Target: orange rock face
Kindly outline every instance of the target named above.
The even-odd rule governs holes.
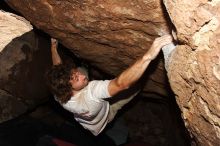
[[[134,0],[121,1],[113,0],[109,1],[97,0],[93,1],[89,0],[64,1],[46,0],[42,0],[37,2],[33,0],[26,1],[18,0],[11,0],[6,2],[13,8],[17,10],[27,19],[36,26],[59,40],[62,44],[70,49],[76,55],[87,60],[94,66],[111,75],[117,75],[131,64],[149,48],[154,38],[158,36],[169,32],[167,20],[170,19],[164,15],[164,8],[160,0],[145,0],[133,1]],[[218,0],[177,0],[173,1],[167,0],[163,0],[164,4],[177,33],[178,45],[171,57],[168,71],[168,75],[172,89],[175,92],[177,101],[182,111],[182,115],[189,130],[200,145],[209,146],[214,146],[220,144],[220,47],[220,30],[219,25],[220,5]],[[162,95],[167,95],[166,86],[166,77],[162,60],[156,60],[150,67],[145,77],[145,93],[158,93]]]
[[[130,0],[124,1],[110,0],[112,1],[94,0],[95,1],[87,0],[82,1],[80,0],[71,1],[67,0],[60,1],[50,0],[42,0],[37,2],[34,0],[25,1],[19,0],[11,0],[6,2],[13,8],[17,10],[34,25],[56,38],[65,46],[69,48],[76,55],[89,61],[92,65],[97,67],[110,75],[117,75],[131,64],[149,48],[154,38],[158,36],[169,32],[168,25],[163,6],[160,0],[140,0],[136,1]],[[163,0],[164,4],[177,33],[178,45],[171,57],[168,71],[168,75],[173,91],[175,92],[177,101],[182,111],[182,115],[189,130],[199,144],[206,146],[214,146],[219,145],[220,141],[220,50],[220,30],[219,23],[220,7],[219,0],[177,0],[173,1],[167,0]],[[146,76],[145,93],[158,93],[162,95],[167,95],[166,86],[166,77],[162,60],[156,60],[150,67]]]
[[[107,73],[113,75],[117,75],[135,61],[139,57],[148,50],[154,38],[158,36],[169,32],[168,25],[162,4],[160,0],[140,0],[136,1],[130,0],[124,1],[110,0],[112,1],[93,0],[58,1],[52,0],[42,0],[37,2],[34,0],[25,1],[19,0],[11,0],[6,2],[13,8],[17,10],[37,27],[54,37],[59,39],[60,42],[78,56],[87,60],[93,65]],[[218,0],[177,0],[173,1],[167,0],[162,0],[165,6],[177,33],[178,44],[170,59],[171,60],[168,69],[168,75],[172,89],[175,92],[177,101],[182,111],[182,115],[189,130],[200,145],[209,146],[214,146],[220,143],[220,65],[220,30],[219,25],[220,5]],[[166,96],[166,77],[162,61],[156,60],[147,71],[145,83],[145,93],[155,92]]]
[[[164,2],[168,11],[172,21],[176,28],[178,39],[182,45],[178,45],[171,57],[171,62],[169,66],[168,73],[169,78],[173,91],[175,92],[178,103],[182,111],[183,118],[188,129],[200,145],[207,146],[216,146],[220,144],[220,67],[220,26],[219,28],[220,5],[219,1],[215,1],[195,0],[196,1],[182,0],[172,1],[164,0]],[[183,16],[185,17],[178,17]]]

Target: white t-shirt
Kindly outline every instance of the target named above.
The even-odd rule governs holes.
[[[70,99],[67,103],[61,105],[65,108],[65,109],[73,113],[76,120],[77,121],[86,129],[90,130],[94,135],[98,135],[105,127],[108,122],[109,104],[109,102],[104,99],[110,97],[108,90],[108,86],[110,82],[110,80],[100,81],[94,80],[96,81],[90,81],[88,85]]]

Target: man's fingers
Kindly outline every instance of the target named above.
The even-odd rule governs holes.
[[[158,41],[162,42],[160,41],[167,41],[165,42],[169,41],[172,41],[173,39],[174,38],[170,35],[165,35],[160,37],[159,36]]]
[[[159,37],[155,39],[154,44],[154,46],[158,46],[160,48],[163,46],[168,44],[172,42],[173,41],[173,37],[170,35],[165,35],[160,37]]]
[[[173,39],[172,37],[168,37],[163,40],[165,45],[170,43],[174,40]]]
[[[51,44],[57,46],[58,44],[58,43],[57,39],[53,38],[51,38]]]
[[[57,42],[57,40],[53,38],[51,38],[51,42]]]
[[[148,52],[150,55],[152,60],[153,59],[158,55],[158,54],[162,47],[172,42],[173,40],[172,36],[169,34],[167,35],[166,35],[156,38],[153,43],[151,47]]]

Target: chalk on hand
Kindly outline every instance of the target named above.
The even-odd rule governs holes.
[[[168,70],[169,60],[170,57],[173,51],[176,47],[176,46],[173,42],[169,44],[164,46],[163,48],[162,46],[163,56],[164,54],[165,65],[165,69]]]

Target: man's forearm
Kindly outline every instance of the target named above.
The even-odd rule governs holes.
[[[151,58],[146,55],[136,61],[135,63],[120,74],[119,76],[112,80],[111,81],[108,87],[108,89],[110,96],[114,96],[115,95],[119,92],[128,88],[136,82],[138,81],[145,71],[151,61]]]
[[[51,47],[52,61],[53,65],[57,65],[62,64],[62,61],[60,56],[57,50],[57,46],[58,44],[57,40],[52,38],[51,41]]]
[[[122,87],[120,88],[126,89],[130,87],[132,85],[139,80],[144,73],[151,61],[152,60],[149,55],[146,54],[146,55],[139,59],[131,66],[121,73],[116,79],[117,84],[120,86]]]

